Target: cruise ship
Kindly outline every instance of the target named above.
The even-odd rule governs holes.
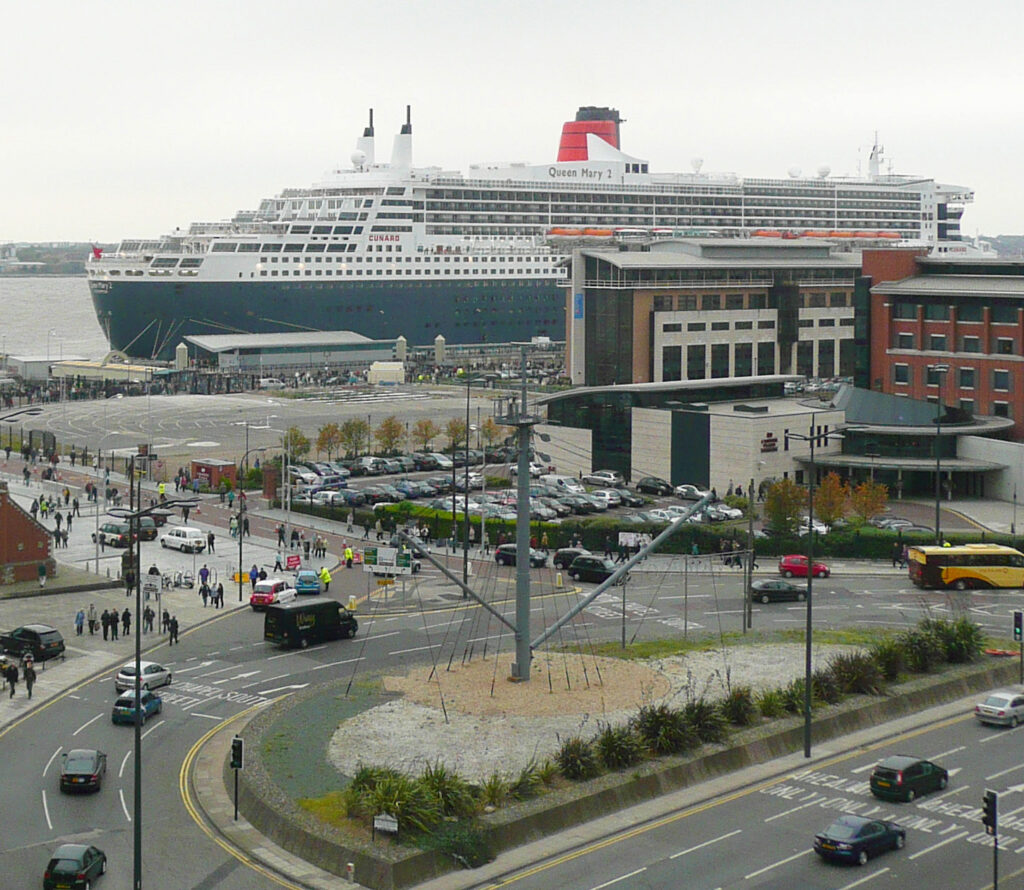
[[[688,173],[652,173],[648,161],[620,150],[620,113],[612,108],[584,107],[563,127],[556,161],[547,164],[503,163],[471,165],[467,173],[414,165],[410,108],[387,162],[378,161],[372,111],[347,168],[332,170],[311,187],[288,189],[225,222],[193,224],[156,240],[124,240],[112,252],[94,248],[86,268],[97,317],[112,347],[134,357],[169,359],[185,335],[349,330],[373,339],[404,338],[410,346],[432,345],[438,336],[458,344],[564,339],[568,306],[566,259],[577,245],[604,241],[630,243],[669,237],[814,237],[846,240],[852,247],[877,243],[959,241],[961,215],[973,192],[927,178],[882,172],[882,149],[876,138],[866,177],[833,177],[826,167],[807,177],[794,168],[779,179],[705,173],[697,159]]]

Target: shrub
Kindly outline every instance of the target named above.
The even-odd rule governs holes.
[[[684,719],[694,735],[702,742],[709,743],[721,742],[726,736],[728,730],[726,719],[717,703],[709,702],[701,697],[686,704],[684,710]]]
[[[675,754],[694,747],[698,741],[680,711],[662,705],[647,705],[641,708],[631,722],[634,729],[653,754],[660,755]]]
[[[900,642],[895,638],[886,638],[875,643],[869,650],[870,657],[877,665],[885,681],[896,681],[906,666],[904,655],[904,650]]]
[[[361,797],[361,807],[365,814],[389,813],[397,818],[400,826],[417,831],[427,831],[442,820],[443,814],[439,803],[428,791],[422,783],[400,774],[395,774],[380,778],[372,788],[365,791]]]
[[[941,640],[934,634],[929,631],[917,629],[912,629],[899,634],[896,639],[902,649],[905,663],[909,670],[916,673],[929,673],[944,660],[944,650]]]
[[[756,701],[757,706],[762,715],[766,718],[776,718],[782,716],[786,710],[783,690],[777,689],[767,689],[758,694]]]
[[[612,770],[620,770],[639,762],[642,758],[642,744],[630,725],[614,726],[607,725],[601,728],[594,741],[598,756],[606,768]]]
[[[518,800],[522,800],[534,797],[539,793],[543,781],[540,774],[540,770],[535,760],[531,759],[508,784],[508,795]]]
[[[552,785],[558,776],[559,771],[557,763],[549,759],[545,759],[536,769],[536,774],[539,779],[544,785],[548,786]]]
[[[922,632],[932,634],[942,645],[944,661],[957,664],[971,662],[978,658],[983,648],[984,640],[983,634],[979,626],[964,615],[954,621],[943,619],[924,619],[918,627]]]
[[[831,705],[837,703],[842,699],[843,691],[831,670],[826,668],[812,673],[812,694],[813,700],[821,701]]]
[[[373,791],[379,782],[399,777],[399,773],[391,767],[371,766],[359,763],[354,777],[346,788],[344,794],[347,812],[352,816],[368,815],[365,806],[365,795]]]
[[[466,868],[476,868],[492,860],[493,856],[488,844],[485,833],[473,825],[462,822],[444,824],[424,839],[424,848],[437,850],[450,856]]]
[[[591,743],[575,735],[564,742],[558,752],[557,757],[561,771],[569,779],[579,781],[589,779],[599,775],[600,771],[599,764]]]
[[[505,777],[500,773],[495,771],[486,779],[480,787],[480,794],[482,802],[486,805],[494,807],[500,806],[508,796],[509,790],[509,784]]]
[[[880,695],[884,688],[884,676],[878,663],[870,654],[863,652],[838,653],[829,660],[828,668],[842,692],[852,694]]]
[[[735,726],[747,726],[754,722],[758,715],[751,688],[747,686],[734,686],[721,704],[721,710],[726,719]]]
[[[803,714],[805,707],[805,685],[804,678],[797,678],[792,681],[785,687],[781,691],[783,701],[783,705],[786,711],[793,714]],[[811,706],[814,707],[813,692],[813,680],[811,689],[812,695]]]
[[[457,774],[450,770],[439,760],[425,768],[419,782],[426,792],[436,800],[444,816],[464,817],[475,813],[477,809],[477,800],[471,785]]]

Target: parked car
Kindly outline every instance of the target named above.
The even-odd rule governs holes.
[[[421,495],[418,484],[411,480],[405,479],[401,479],[394,482],[394,487],[404,495],[408,499],[418,499]]]
[[[207,542],[206,534],[196,527],[178,526],[171,529],[160,537],[161,547],[175,549],[188,553],[199,553],[203,551]]]
[[[597,489],[589,492],[590,497],[595,497],[607,503],[608,508],[615,508],[621,506],[621,499],[615,489]]]
[[[616,570],[612,560],[592,554],[576,556],[568,570],[569,577],[575,580],[580,580],[594,582],[602,582],[611,576]]]
[[[296,597],[296,590],[284,579],[269,578],[256,582],[250,597],[250,605],[253,611],[265,610],[268,606],[293,601]]]
[[[730,507],[724,503],[716,503],[707,505],[704,510],[705,513],[711,521],[720,521],[735,520],[743,518],[743,511],[737,508]]]
[[[583,515],[597,512],[598,508],[589,498],[584,495],[567,492],[561,496],[561,501],[569,503],[572,507],[574,513]]]
[[[975,706],[974,712],[976,717],[980,722],[1015,727],[1024,720],[1024,687],[1016,686],[995,690]]]
[[[645,499],[633,493],[623,486],[618,486],[613,489],[619,494],[622,505],[628,507],[642,507],[645,503]]]
[[[516,543],[500,544],[495,551],[495,560],[498,565],[516,566],[517,550]],[[529,556],[529,562],[531,567],[542,567],[546,565],[547,561],[546,555],[541,551],[531,548]]]
[[[947,770],[931,761],[904,755],[897,755],[886,758],[876,765],[870,777],[870,790],[877,797],[888,800],[912,802],[916,797],[947,788],[949,775]]]
[[[0,634],[0,650],[21,658],[30,653],[35,661],[39,662],[58,657],[65,658],[65,643],[59,631],[49,625],[41,624],[29,624],[18,628],[8,633]]]
[[[59,787],[62,792],[83,791],[100,791],[106,770],[107,754],[95,749],[73,749],[62,754]]]
[[[606,470],[599,470],[583,475],[582,481],[604,487],[618,487],[624,485],[625,481],[621,473],[617,471],[604,469]]]
[[[806,597],[806,588],[781,579],[760,579],[751,583],[751,597],[765,604],[776,601],[804,601]]]
[[[549,468],[541,464],[531,461],[529,464],[529,473],[532,478],[537,478],[549,472]],[[514,462],[509,464],[509,471],[512,476],[516,476],[518,473],[518,464]]]
[[[142,660],[140,664],[141,672],[141,689],[152,689],[172,684],[172,672],[158,663]],[[122,666],[115,677],[115,687],[118,692],[134,689],[136,680],[135,661],[130,661]]]
[[[826,829],[814,838],[813,850],[823,858],[840,861],[853,862],[864,865],[873,857],[891,849],[901,849],[905,845],[906,833],[902,827],[890,821],[870,819],[853,815],[842,815]]]
[[[304,595],[318,595],[321,591],[321,587],[318,573],[310,569],[302,569],[297,572],[295,582],[293,586],[297,594]]]
[[[125,724],[134,725],[136,719],[137,705],[134,689],[119,696],[113,705],[111,717],[114,724]],[[154,693],[148,690],[142,690],[140,695],[142,718],[142,724],[146,722],[149,717],[162,711],[162,699]]]
[[[672,493],[673,487],[666,481],[657,477],[649,476],[638,480],[635,486],[638,492],[664,496]]]
[[[778,567],[779,573],[786,577],[807,577],[807,570],[808,564],[806,555],[787,555],[780,558]],[[813,566],[813,577],[829,577],[830,569],[825,563],[815,562]]]
[[[674,492],[675,496],[684,499],[699,500],[709,495],[710,491],[702,489],[697,486],[690,484],[682,484],[675,487]]]
[[[593,554],[587,548],[577,547],[567,547],[556,550],[552,558],[552,562],[555,568],[562,569],[568,569],[577,556],[589,556]]]
[[[96,542],[99,538],[103,540],[106,546],[127,548],[133,540],[130,525],[125,522],[107,522],[101,524],[98,532],[94,531],[91,535],[92,541]]]
[[[428,453],[417,453],[412,456],[415,470],[420,471],[427,471],[436,469],[440,466],[435,455]]]
[[[107,860],[105,853],[94,846],[81,844],[63,844],[54,851],[45,869],[43,879],[43,890],[63,890],[67,888],[74,890],[90,887],[93,881],[106,872]]]

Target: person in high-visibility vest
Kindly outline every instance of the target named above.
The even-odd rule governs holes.
[[[163,501],[165,498],[165,483],[161,481],[158,485],[158,492],[160,500]]]
[[[323,566],[318,577],[323,584],[325,593],[329,592],[329,587],[331,580],[331,576],[326,566]]]
[[[345,560],[346,568],[352,568],[353,564],[354,555],[353,550],[350,546],[346,546],[344,550],[344,556]]]

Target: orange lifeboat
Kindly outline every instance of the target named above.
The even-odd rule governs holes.
[[[759,229],[754,231],[752,234],[753,237],[776,238],[782,237],[782,233],[780,231]]]
[[[547,234],[552,237],[579,237],[581,233],[580,229],[566,228],[553,228],[549,230]]]
[[[599,237],[603,238],[608,237],[612,237],[614,232],[610,229],[585,228],[582,232],[583,235],[589,237]]]

